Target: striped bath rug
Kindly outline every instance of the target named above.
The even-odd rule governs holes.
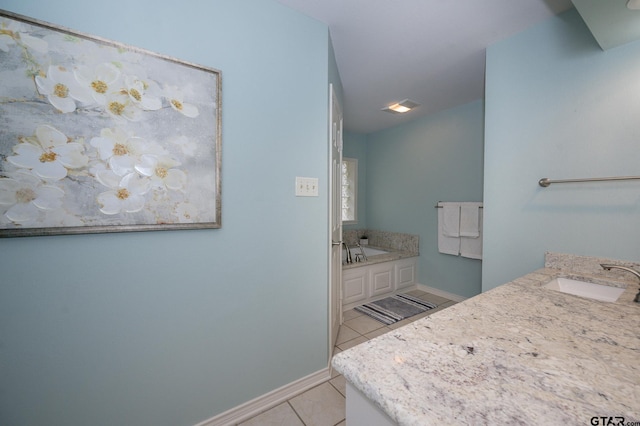
[[[380,300],[355,307],[354,309],[364,314],[385,324],[389,325],[407,318],[434,308],[437,305],[407,294],[399,294],[394,296],[388,297]]]

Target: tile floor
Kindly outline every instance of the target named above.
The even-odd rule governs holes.
[[[329,380],[291,399],[240,424],[239,426],[342,426],[346,425],[345,416],[345,405],[346,385],[344,377],[335,371],[333,377]],[[436,308],[388,326],[352,309],[343,313],[343,323],[339,331],[334,354],[352,347],[421,318],[448,307],[457,302],[419,290],[415,290],[407,293],[436,304]]]

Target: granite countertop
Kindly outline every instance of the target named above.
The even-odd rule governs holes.
[[[366,261],[355,262],[350,264],[344,263],[342,265],[342,269],[345,270],[370,265],[385,262],[406,258],[415,257],[419,256],[419,253],[413,251],[401,250],[385,247],[368,245],[368,247],[375,249],[387,251],[387,253],[368,256]],[[349,246],[353,257],[357,253],[359,253],[359,249],[354,246]]]
[[[638,282],[633,275],[614,275],[616,279],[607,279],[611,285],[627,288],[617,302],[610,303],[591,300],[546,289],[541,286],[556,277],[570,277],[600,282],[604,275],[591,277],[563,269],[544,268],[338,354],[332,359],[333,366],[353,385],[400,425],[456,424],[588,424],[593,416],[623,416],[626,422],[640,420],[640,306],[632,301],[638,289]]]

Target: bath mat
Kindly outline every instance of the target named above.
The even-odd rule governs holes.
[[[400,294],[389,297],[370,303],[355,307],[354,309],[362,313],[387,325],[391,324],[434,308],[436,305],[413,296],[406,294]]]

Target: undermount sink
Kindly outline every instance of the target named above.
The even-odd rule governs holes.
[[[622,294],[625,290],[624,288],[609,286],[571,279],[558,277],[549,282],[542,287],[561,292],[606,302],[615,302]]]

